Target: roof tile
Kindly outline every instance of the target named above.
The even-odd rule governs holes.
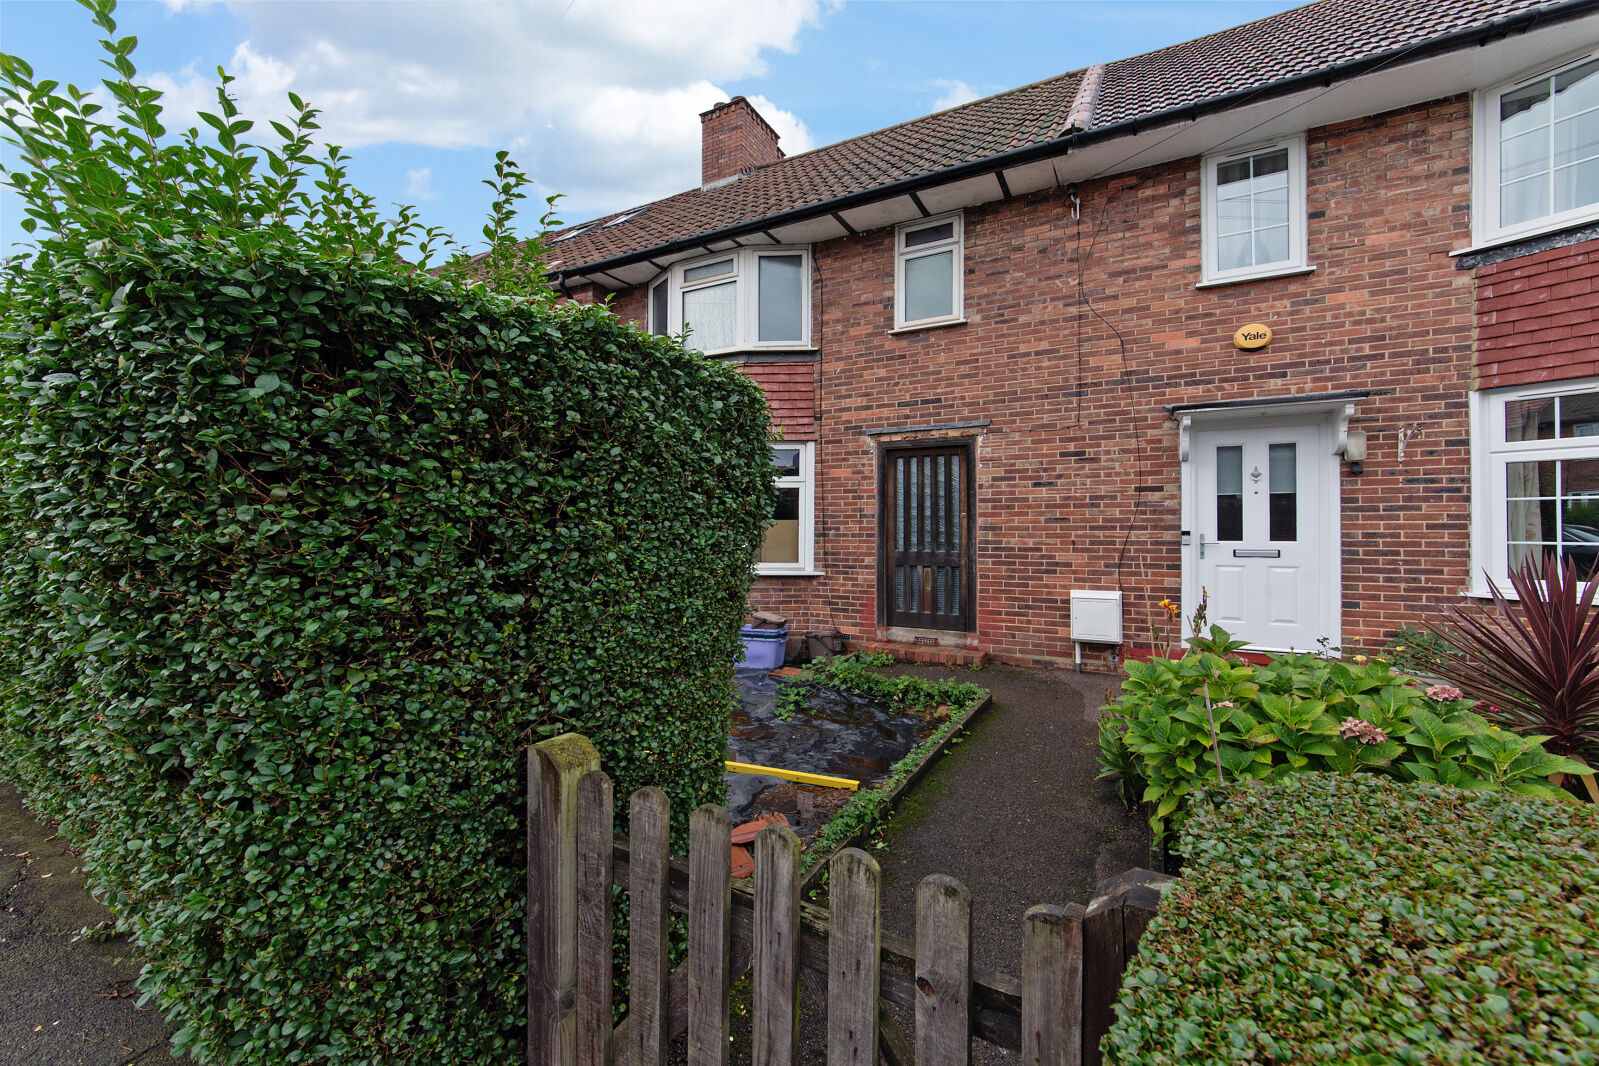
[[[724,185],[689,191],[561,232],[576,235],[554,243],[552,255],[562,270],[643,253],[660,246],[836,199],[1052,140],[1063,134],[1085,72],[1074,71],[768,164]],[[1099,129],[1385,53],[1526,10],[1562,6],[1562,0],[1321,0],[1307,5],[1197,39],[1105,65],[1088,129]],[[632,212],[637,215],[612,226],[604,224]]]

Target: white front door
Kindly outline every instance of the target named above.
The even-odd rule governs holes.
[[[1194,427],[1190,444],[1190,469],[1187,481],[1189,538],[1184,567],[1184,611],[1191,616],[1202,592],[1208,595],[1208,620],[1258,649],[1314,651],[1323,636],[1335,645],[1339,642],[1338,468],[1331,444],[1332,427],[1329,421],[1256,420]]]

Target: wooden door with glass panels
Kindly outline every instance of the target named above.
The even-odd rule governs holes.
[[[964,631],[974,629],[973,473],[969,440],[935,445],[885,448],[881,461],[879,563],[879,600],[883,622],[886,626]]]

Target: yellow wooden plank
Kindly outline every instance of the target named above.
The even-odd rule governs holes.
[[[726,761],[725,766],[728,772],[758,775],[772,776],[801,783],[851,790],[858,790],[859,781],[839,777],[780,769],[732,761]]]

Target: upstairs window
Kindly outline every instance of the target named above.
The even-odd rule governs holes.
[[[810,259],[808,249],[741,249],[676,265],[650,289],[650,329],[657,333],[688,332],[687,346],[709,354],[755,349],[808,347],[810,343]]]
[[[895,326],[898,330],[962,321],[964,317],[963,296],[963,219],[960,213],[901,225],[896,229],[896,281]]]
[[[1203,283],[1220,283],[1294,272],[1307,268],[1305,184],[1305,142],[1302,135],[1271,144],[1207,156],[1202,160],[1202,206]]]
[[[1560,67],[1478,95],[1477,108],[1476,238],[1480,244],[1527,235],[1599,218],[1599,55],[1590,54]]]

